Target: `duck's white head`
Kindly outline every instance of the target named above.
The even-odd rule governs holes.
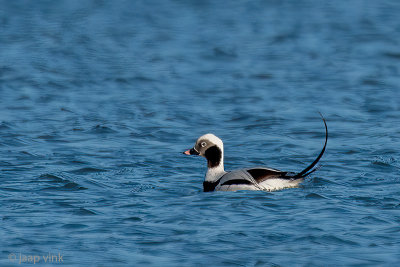
[[[222,165],[223,169],[223,144],[222,140],[213,134],[209,133],[202,136],[198,138],[193,148],[182,153],[189,155],[198,155],[202,156],[206,158],[208,163],[208,168],[214,168],[218,167]]]

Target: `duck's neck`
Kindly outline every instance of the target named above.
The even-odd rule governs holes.
[[[220,148],[216,146],[214,146],[210,148],[205,152],[205,156],[207,160],[207,166],[208,168],[205,179],[206,182],[214,182],[218,180],[220,178],[226,173],[224,170],[224,165],[223,148]]]

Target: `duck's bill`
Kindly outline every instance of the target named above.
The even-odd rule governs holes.
[[[189,150],[183,152],[183,154],[190,155],[199,155],[199,152],[198,152],[193,148]]]

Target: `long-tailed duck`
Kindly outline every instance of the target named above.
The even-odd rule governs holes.
[[[324,123],[326,132],[325,137],[325,143],[322,150],[318,156],[309,166],[299,173],[286,172],[275,169],[264,167],[245,168],[228,172],[224,171],[224,153],[222,140],[213,134],[206,134],[198,138],[193,148],[182,153],[188,155],[198,155],[206,158],[208,168],[203,185],[204,192],[215,191],[257,190],[262,190],[271,191],[294,187],[298,186],[304,179],[307,176],[319,168],[314,168],[324,153],[327,144],[328,136],[328,129],[325,119],[321,116]]]

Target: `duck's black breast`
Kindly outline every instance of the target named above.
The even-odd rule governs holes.
[[[219,184],[220,180],[220,179],[214,182],[210,182],[206,181],[203,182],[203,191],[206,192],[210,192],[214,191],[217,185]]]

